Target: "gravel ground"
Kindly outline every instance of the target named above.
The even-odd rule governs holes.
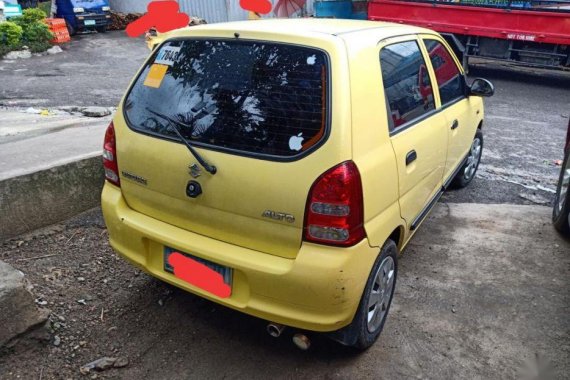
[[[486,64],[480,63],[470,69],[470,78],[483,77],[492,81],[496,88],[495,96],[485,99],[484,146],[481,164],[476,179],[471,186],[463,191],[452,191],[445,194],[443,200],[449,202],[531,204],[551,205],[560,171],[555,161],[563,159],[563,150],[570,113],[570,73],[566,73],[513,67],[508,65]]]
[[[296,349],[291,342],[292,331],[287,329],[280,339],[271,338],[265,331],[266,322],[225,308],[164,284],[137,270],[115,255],[109,247],[100,210],[93,210],[62,224],[0,244],[0,258],[26,273],[39,304],[51,310],[51,333],[41,342],[30,339],[0,353],[0,379],[38,379],[105,378],[135,379],[274,378],[486,378],[523,379],[522,375],[541,369],[540,379],[548,379],[545,368],[552,372],[552,379],[564,379],[570,369],[569,309],[570,243],[557,236],[549,222],[550,208],[536,206],[507,206],[441,203],[424,224],[402,257],[393,307],[380,340],[367,352],[358,354],[316,334],[310,334],[313,348],[306,353]],[[128,362],[127,366],[84,376],[80,375],[80,366],[102,357],[116,357]]]

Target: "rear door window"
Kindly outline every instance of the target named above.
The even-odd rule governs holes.
[[[438,85],[442,105],[444,106],[464,97],[466,93],[466,84],[463,76],[447,48],[441,42],[430,39],[425,39],[424,42],[428,51],[435,73]]]
[[[311,151],[323,142],[328,132],[328,57],[323,51],[313,48],[274,43],[231,40],[213,40],[197,39],[168,41],[160,47],[134,84],[125,101],[125,116],[130,127],[140,132],[167,138],[178,139],[174,131],[167,121],[153,114],[151,110],[165,115],[184,124],[180,129],[182,135],[196,145],[217,150],[229,150],[240,154],[270,156],[278,158],[295,158]]]
[[[417,41],[407,41],[386,46],[380,51],[380,57],[383,81],[388,110],[390,115],[390,129],[396,129],[401,126],[417,119],[435,109],[435,105],[432,86],[427,68]]]

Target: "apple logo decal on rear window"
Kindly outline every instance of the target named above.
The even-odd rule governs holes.
[[[291,137],[289,141],[289,148],[294,151],[300,151],[302,148],[302,143],[304,139],[302,136],[303,133],[299,133],[298,135],[294,136]]]

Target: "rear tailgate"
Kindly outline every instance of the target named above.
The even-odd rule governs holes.
[[[220,71],[227,62],[207,62],[188,56],[203,57],[205,49],[226,49],[224,59],[236,60],[247,48],[247,43],[237,47],[199,42],[191,53],[185,42],[168,43],[159,48],[142,71],[116,117],[117,151],[122,193],[130,207],[139,212],[178,227],[236,245],[288,258],[295,258],[301,244],[304,212],[309,189],[317,177],[329,168],[351,157],[350,129],[339,127],[349,125],[350,116],[346,59],[342,46],[332,36],[330,41],[306,39],[309,45],[320,44],[318,51],[301,50],[299,54],[287,50],[291,45],[280,44],[262,47],[256,42],[255,58],[264,49],[278,46],[275,51],[232,70],[230,76]],[[197,165],[197,160],[179,140],[165,121],[148,113],[149,108],[193,126],[187,130],[179,126],[184,135],[207,162],[218,167],[215,176]],[[185,191],[190,181],[199,182],[203,193],[192,199]],[[166,63],[166,75],[161,78],[149,73],[158,62]],[[299,62],[285,62],[273,67],[269,60],[295,56]],[[168,60],[172,54],[181,53],[182,66]],[[192,70],[192,75],[176,75],[182,70]],[[191,110],[192,116],[181,115],[180,109]],[[285,67],[296,67],[287,73],[280,72]],[[314,72],[308,72],[320,64],[323,68]],[[217,78],[213,86],[204,84]],[[149,77],[160,82],[148,83]],[[244,86],[255,90],[244,92]],[[307,86],[299,92],[298,86]]]

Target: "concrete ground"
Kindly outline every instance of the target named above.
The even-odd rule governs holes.
[[[128,38],[124,32],[117,31],[104,34],[91,34],[75,36],[71,42],[62,46],[64,52],[60,54],[15,61],[0,60],[0,106],[78,106],[102,106],[115,107],[118,103],[129,83],[150,52],[142,38]]]
[[[469,74],[470,78],[483,77],[492,81],[496,89],[495,96],[485,99],[484,144],[483,156],[476,181],[469,188],[462,191],[446,193],[444,201],[456,202],[531,204],[551,205],[553,199],[560,168],[555,162],[563,158],[563,151],[570,112],[570,73],[521,68],[511,66],[479,62],[476,66],[472,66]]]
[[[465,191],[447,193],[443,199],[452,202],[502,203],[525,204],[551,204],[559,169],[554,162],[562,157],[562,149],[570,112],[570,73],[529,69],[514,68],[500,64],[477,63],[471,67],[470,78],[483,77],[490,79],[496,86],[496,96],[486,99],[485,146],[478,181]],[[143,40],[130,38],[123,32],[111,32],[106,34],[95,34],[79,36],[67,45],[63,46],[64,52],[60,54],[17,61],[0,61],[0,106],[44,107],[65,106],[117,106],[129,83],[150,52]],[[0,112],[0,126],[5,123]]]
[[[105,131],[112,117],[89,118],[56,110],[44,110],[43,114],[29,113],[41,110],[9,109],[0,107],[0,241],[13,236],[63,220],[100,204],[100,190],[104,181],[101,154]]]
[[[313,342],[311,351],[303,352],[292,346],[290,329],[278,340],[265,333],[265,322],[222,307],[166,285],[136,270],[113,253],[106,242],[106,232],[98,210],[80,216],[64,224],[0,245],[0,258],[28,274],[39,300],[52,310],[54,334],[58,341],[45,345],[20,346],[0,354],[0,379],[31,378],[57,379],[78,378],[80,366],[104,356],[126,358],[130,362],[126,368],[112,369],[99,375],[103,378],[139,379],[276,378],[331,378],[536,379],[565,379],[570,371],[570,291],[570,242],[563,240],[550,225],[550,208],[539,206],[457,204],[441,203],[424,223],[401,258],[394,302],[380,340],[366,352],[358,354],[316,334],[309,334]],[[43,255],[56,255],[41,259],[25,260]]]
[[[11,178],[36,172],[101,154],[105,131],[111,120],[111,116],[99,118],[91,118],[65,113],[59,113],[46,116],[28,113],[23,109],[0,109],[0,181]]]

